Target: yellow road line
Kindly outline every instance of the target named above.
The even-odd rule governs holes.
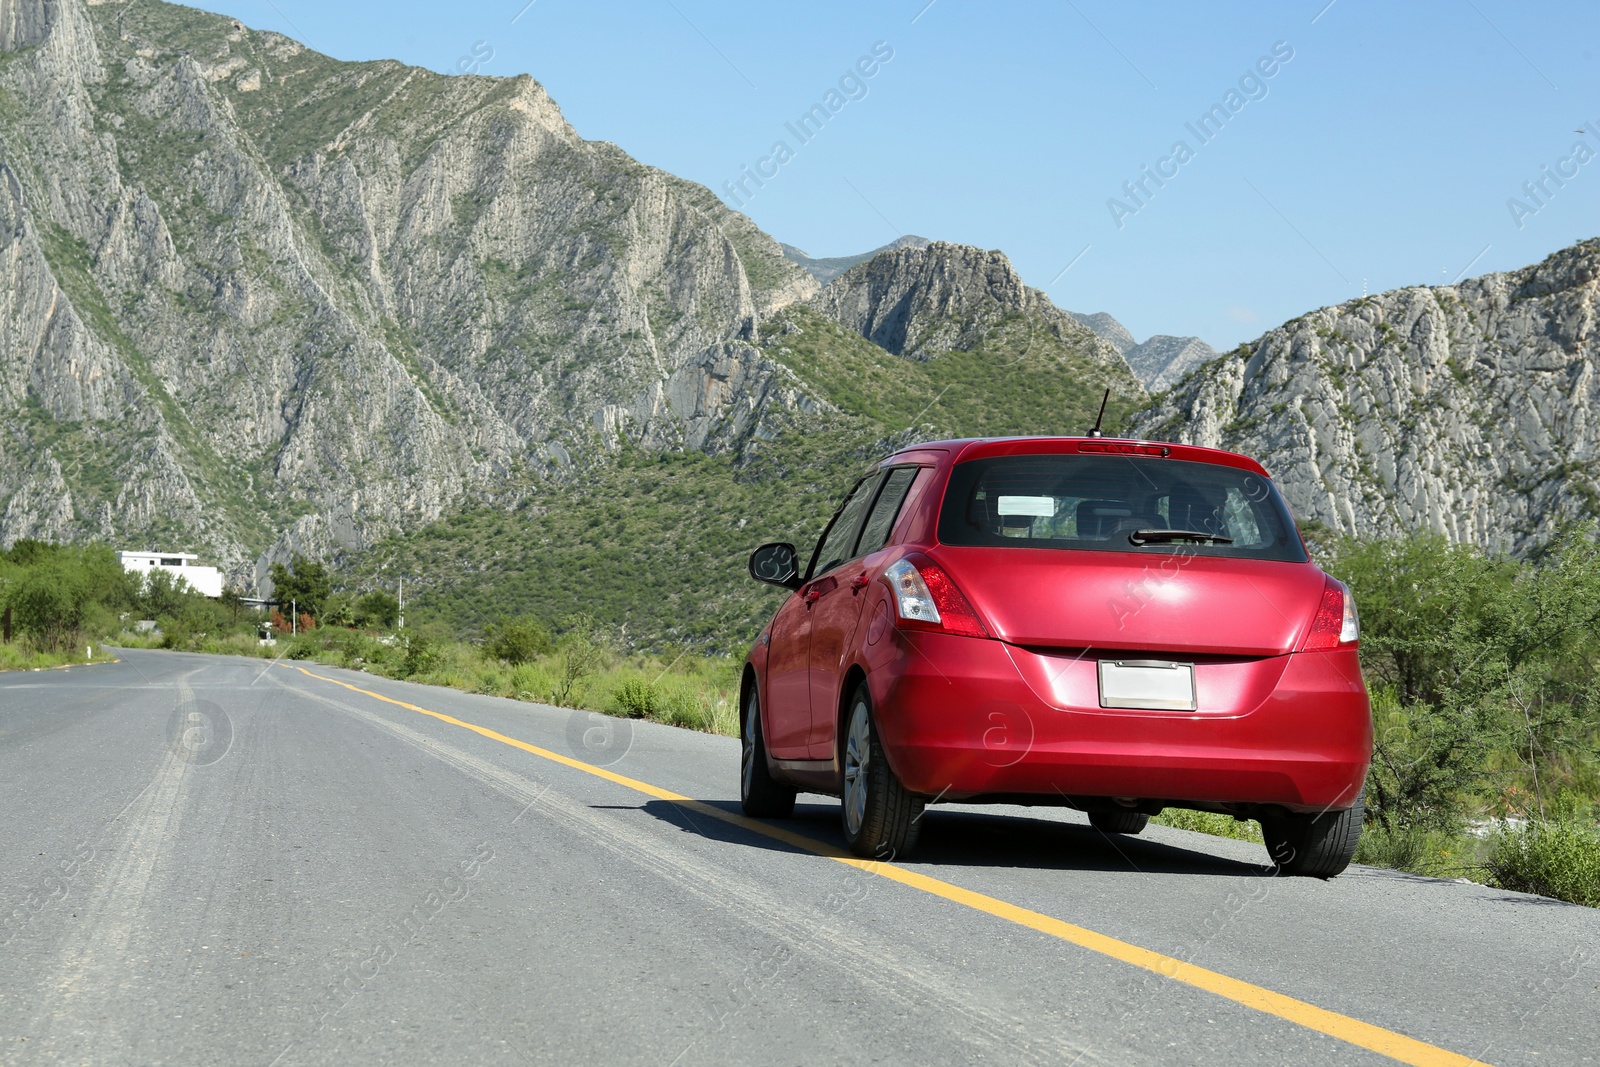
[[[822,841],[773,825],[761,822],[508,736],[490,729],[297,667],[305,675],[438,720],[660,800],[667,801],[786,844],[1059,939],[1380,1054],[1415,1067],[1483,1067],[1480,1061],[1193,964],[886,862],[862,859]]]

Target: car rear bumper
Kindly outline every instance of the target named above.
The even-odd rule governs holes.
[[[1305,812],[1347,807],[1359,796],[1373,749],[1370,709],[1355,650],[1230,660],[1216,658],[1196,665],[1197,712],[1107,710],[1098,706],[1097,656],[1028,651],[997,641],[895,631],[895,652],[880,658],[869,675],[879,731],[891,766],[909,790],[950,801],[990,795],[1130,798],[1214,806],[1270,805]]]

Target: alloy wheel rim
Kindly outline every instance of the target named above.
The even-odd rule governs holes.
[[[867,706],[864,701],[856,704],[853,710],[845,747],[844,762],[845,794],[843,807],[847,829],[852,836],[859,833],[865,817],[868,795],[868,766],[870,759],[870,743]]]
[[[747,705],[745,726],[741,749],[741,773],[742,791],[745,798],[749,798],[753,784],[755,764],[755,753],[754,732],[758,727],[757,705],[753,699]]]

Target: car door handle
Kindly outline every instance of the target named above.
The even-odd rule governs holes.
[[[850,587],[853,595],[857,593],[868,585],[871,579],[864,573],[854,578],[850,583]]]
[[[808,607],[814,604],[820,599],[823,594],[823,590],[819,587],[813,587],[805,592],[802,598],[804,602]]]

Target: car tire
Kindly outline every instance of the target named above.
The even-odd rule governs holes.
[[[1344,871],[1355,854],[1361,833],[1364,811],[1363,803],[1359,798],[1352,808],[1341,811],[1330,811],[1317,815],[1289,815],[1261,820],[1264,840],[1270,856],[1283,874],[1331,879]]]
[[[858,856],[888,861],[908,855],[915,846],[925,805],[924,799],[909,792],[897,779],[884,754],[874,720],[870,693],[864,681],[852,694],[841,744],[843,779],[841,795],[841,821],[847,845]]]
[[[1093,811],[1088,814],[1090,825],[1105,833],[1116,833],[1130,835],[1138,835],[1148,826],[1149,818],[1148,814],[1132,811],[1118,810],[1116,811]]]
[[[759,694],[752,684],[745,702],[745,712],[741,722],[741,804],[744,815],[756,818],[787,818],[793,815],[797,791],[777,781],[771,774],[761,721]]]

